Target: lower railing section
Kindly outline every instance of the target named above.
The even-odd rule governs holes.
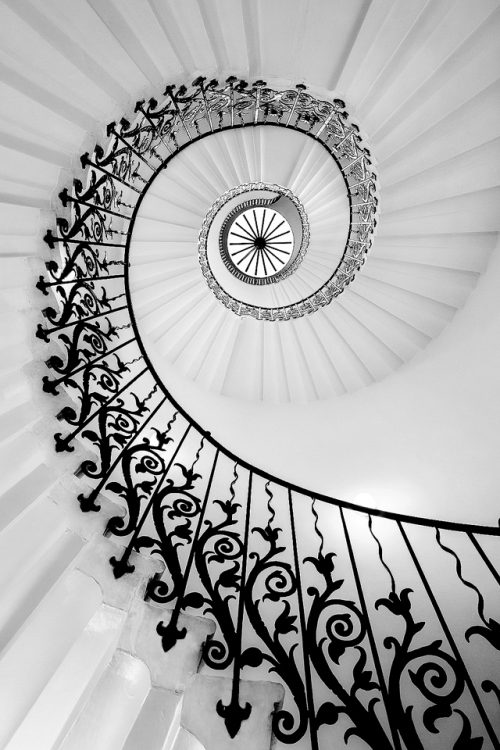
[[[437,734],[442,747],[498,746],[499,689],[497,668],[500,662],[498,577],[493,560],[498,554],[498,530],[379,516],[294,490],[228,458],[179,415],[168,436],[156,435],[157,427],[122,452],[122,460],[103,488],[122,502],[126,515],[110,518],[106,533],[123,537],[126,544],[122,556],[109,559],[116,578],[134,571],[134,553],[147,551],[164,562],[166,570],[149,580],[147,600],[174,607],[170,619],[157,623],[156,632],[166,653],[187,635],[181,620],[184,612],[213,617],[217,629],[203,651],[206,673],[232,675],[232,693],[216,703],[216,713],[231,737],[236,737],[253,712],[252,703],[240,696],[240,680],[278,679],[286,689],[283,705],[273,716],[273,734],[284,745],[307,739],[312,748],[340,745],[354,735],[374,749],[431,747]]]

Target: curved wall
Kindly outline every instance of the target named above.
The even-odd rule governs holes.
[[[171,369],[169,381],[173,396],[182,404],[188,405],[192,416],[222,443],[249,462],[283,478],[316,491],[353,501],[359,493],[371,494],[376,507],[393,511],[466,522],[495,522],[499,514],[497,496],[500,483],[500,466],[497,459],[500,421],[500,402],[498,395],[500,312],[500,260],[497,247],[487,271],[479,281],[468,302],[441,336],[411,362],[379,383],[343,397],[305,405],[261,405],[210,395],[179,379]]]

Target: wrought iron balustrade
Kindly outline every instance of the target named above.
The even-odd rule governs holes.
[[[72,451],[77,440],[88,444],[93,454],[78,469],[94,486],[77,497],[83,512],[99,513],[102,493],[114,497],[126,513],[110,519],[106,531],[123,541],[123,554],[110,560],[116,578],[133,571],[135,553],[152,554],[165,562],[165,572],[149,581],[148,598],[173,610],[159,622],[157,636],[167,651],[186,635],[178,620],[183,611],[212,617],[218,626],[214,637],[205,645],[205,668],[233,674],[232,700],[216,709],[233,737],[253,709],[239,699],[239,680],[267,677],[283,682],[287,697],[274,716],[274,734],[280,742],[291,745],[307,737],[312,749],[327,748],[355,737],[374,750],[409,748],[500,748],[500,671],[499,526],[470,526],[387,513],[311,493],[248,465],[214,440],[169,393],[152,368],[137,332],[127,281],[130,232],[143,195],[158,170],[193,141],[225,128],[263,125],[295,128],[322,142],[339,163],[351,196],[352,230],[343,258],[323,291],[295,306],[287,317],[304,314],[329,301],[347,285],[367,252],[376,212],[375,179],[366,153],[341,101],[320,102],[303,89],[276,92],[260,80],[251,86],[231,76],[225,84],[198,78],[191,88],[167,86],[164,101],[138,102],[133,123],[123,119],[108,126],[108,144],[81,158],[85,174],[60,195],[65,213],[45,238],[54,255],[36,286],[49,301],[36,335],[51,346],[42,388],[56,396],[62,389],[75,403],[58,413],[67,430],[55,433],[56,451]],[[270,320],[280,317],[263,309],[247,313]]]

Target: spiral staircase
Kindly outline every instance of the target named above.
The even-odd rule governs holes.
[[[499,319],[500,9],[497,0],[251,0],[44,0],[1,0],[0,226],[2,359],[0,549],[0,747],[10,750],[184,750],[353,747],[386,750],[500,748],[500,583],[497,346]]]

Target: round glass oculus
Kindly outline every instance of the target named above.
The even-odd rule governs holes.
[[[229,225],[226,242],[228,266],[238,277],[245,276],[254,279],[271,279],[276,275],[280,276],[294,255],[294,237],[292,229],[288,221],[282,214],[268,206],[256,206],[245,210],[237,214]]]

